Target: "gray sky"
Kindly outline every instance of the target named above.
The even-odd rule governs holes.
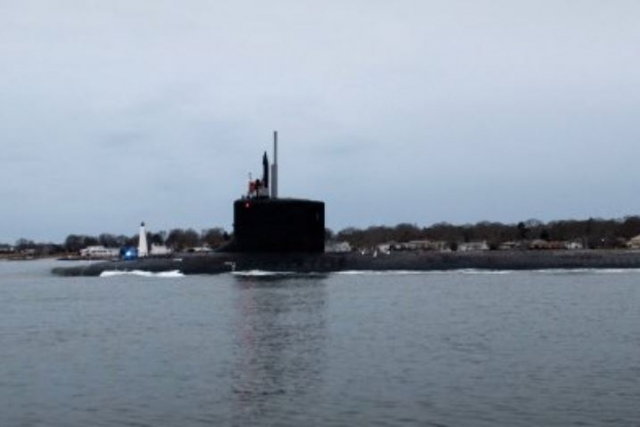
[[[245,191],[248,172],[260,173],[262,151],[271,149],[272,130],[280,132],[280,195],[326,200],[327,226],[336,229],[408,222],[423,226],[443,221],[455,223],[624,216],[640,213],[638,166],[640,151],[640,3],[636,0],[504,0],[324,0],[225,1],[95,0],[0,0],[0,165],[4,175],[0,183],[0,241],[12,242],[21,237],[62,242],[69,233],[135,233],[142,219],[153,229],[222,227],[232,230],[232,201]]]

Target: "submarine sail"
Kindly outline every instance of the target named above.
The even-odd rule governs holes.
[[[234,239],[227,251],[237,252],[286,253],[296,252],[311,253],[324,253],[325,223],[325,207],[324,202],[305,199],[281,198],[277,197],[277,159],[271,167],[271,193],[269,187],[269,173],[268,160],[266,152],[263,157],[263,175],[262,180],[250,181],[247,195],[234,202]],[[277,157],[277,132],[274,132],[274,157]]]

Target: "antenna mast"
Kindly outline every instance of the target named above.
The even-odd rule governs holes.
[[[277,131],[274,131],[274,146],[273,163],[271,166],[271,197],[274,199],[278,198],[278,172],[277,153],[278,135]]]

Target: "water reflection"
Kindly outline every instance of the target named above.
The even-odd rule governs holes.
[[[266,277],[236,277],[236,322],[234,326],[235,342],[235,366],[232,382],[235,419],[240,424],[251,424],[267,415],[272,419],[291,419],[293,408],[305,413],[319,391],[325,366],[326,337],[327,333],[326,316],[327,295],[323,278],[314,277],[299,277],[278,278]],[[298,401],[298,405],[291,405],[292,401]]]

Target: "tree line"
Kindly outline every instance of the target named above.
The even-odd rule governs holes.
[[[585,247],[593,249],[606,248],[623,248],[630,238],[640,235],[640,216],[630,216],[620,219],[607,219],[591,218],[584,220],[563,220],[547,222],[532,219],[512,224],[484,221],[473,224],[456,225],[444,222],[434,224],[427,227],[420,227],[414,224],[403,223],[393,226],[372,226],[364,229],[349,227],[336,232],[326,228],[326,240],[346,241],[354,248],[371,248],[384,243],[426,240],[446,242],[453,249],[460,243],[479,241],[486,241],[491,249],[496,249],[501,243],[530,241],[539,239],[549,241],[578,241]],[[19,239],[14,245],[0,244],[0,252],[22,252],[29,251],[37,255],[71,254],[89,246],[100,245],[108,247],[138,246],[138,234],[131,236],[103,233],[96,236],[77,234],[69,234],[63,243],[39,243],[26,239]],[[182,251],[197,247],[218,248],[232,237],[221,227],[203,229],[199,232],[191,228],[179,228],[147,234],[148,244],[165,245],[176,251]]]
[[[7,244],[0,245],[0,252],[6,252],[12,251],[20,253],[29,252],[37,255],[74,254],[87,247],[99,245],[110,248],[119,248],[129,246],[138,246],[138,233],[132,236],[103,233],[99,235],[69,234],[63,243],[39,243],[23,238],[18,240],[12,248]],[[223,228],[217,227],[202,230],[198,232],[191,228],[178,228],[167,231],[153,232],[147,232],[147,243],[157,245],[165,245],[176,251],[182,251],[198,247],[206,247],[214,249],[219,247],[231,238]]]
[[[620,219],[607,219],[565,220],[553,221],[546,223],[536,219],[532,219],[512,224],[484,221],[475,224],[455,225],[443,222],[426,227],[420,227],[414,224],[402,223],[393,227],[385,226],[374,226],[362,229],[352,227],[341,230],[337,234],[327,229],[327,237],[333,240],[348,242],[353,248],[370,248],[388,242],[404,242],[420,240],[442,241],[448,243],[454,250],[457,244],[478,241],[486,241],[491,249],[496,249],[501,243],[530,241],[539,239],[547,241],[577,241],[587,248],[622,248],[630,238],[640,235],[640,216],[630,216]]]
[[[203,247],[216,248],[229,240],[229,234],[223,229],[218,227],[203,230],[198,232],[191,228],[184,229],[182,228],[171,229],[170,231],[147,232],[147,243],[155,245],[165,245],[177,251],[186,250],[190,248]],[[98,236],[76,235],[74,234],[67,236],[63,245],[64,249],[68,252],[76,252],[88,246],[101,245],[107,247],[137,246],[139,237],[138,234],[130,236],[107,234],[105,233]]]

